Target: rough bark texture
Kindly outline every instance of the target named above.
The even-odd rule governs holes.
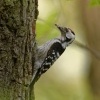
[[[38,1],[36,0],[0,0],[0,100],[29,100],[29,91],[30,89],[25,85],[29,84],[32,76],[32,70],[34,65],[35,51],[35,22],[37,18],[38,12],[37,7]],[[32,96],[31,96],[30,100],[34,100]]]
[[[91,63],[89,77],[91,89],[93,92],[94,100],[100,100],[100,21],[99,23],[100,17],[100,7],[98,6],[89,6],[89,4],[88,0],[81,0],[80,4],[82,9],[81,10],[83,20],[85,27],[87,31],[87,35],[86,33],[88,43],[91,49],[92,48],[94,50],[97,56],[98,57],[92,56],[91,58],[92,62]]]

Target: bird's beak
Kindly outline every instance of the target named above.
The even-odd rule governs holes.
[[[56,24],[55,25],[62,33],[63,29],[63,28]]]

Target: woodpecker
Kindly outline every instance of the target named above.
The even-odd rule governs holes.
[[[75,34],[74,33],[70,28],[62,27],[56,24],[54,25],[59,29],[61,34],[60,38],[56,38],[48,41],[44,44],[41,46],[37,47],[37,51],[36,49],[37,52],[35,61],[36,61],[34,65],[34,72],[31,83],[30,84],[30,85],[34,85],[36,81],[40,78],[40,76],[48,70],[53,64],[62,54],[65,50],[67,46],[68,46],[73,42],[75,38]]]

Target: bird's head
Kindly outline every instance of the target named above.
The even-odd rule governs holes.
[[[56,24],[54,25],[60,30],[61,34],[61,41],[62,43],[66,43],[66,45],[68,45],[72,43],[75,39],[75,34],[70,28],[62,27]]]

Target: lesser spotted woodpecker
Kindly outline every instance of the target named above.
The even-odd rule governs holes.
[[[37,47],[37,52],[36,57],[35,61],[36,60],[34,68],[34,72],[31,83],[30,84],[30,85],[34,85],[35,82],[39,79],[41,75],[47,71],[52,65],[60,56],[65,50],[67,46],[71,44],[74,40],[75,39],[75,35],[73,31],[69,28],[58,26],[60,25],[55,24],[55,26],[59,29],[61,33],[61,37],[60,38],[56,38],[51,40],[47,42],[41,46]]]

